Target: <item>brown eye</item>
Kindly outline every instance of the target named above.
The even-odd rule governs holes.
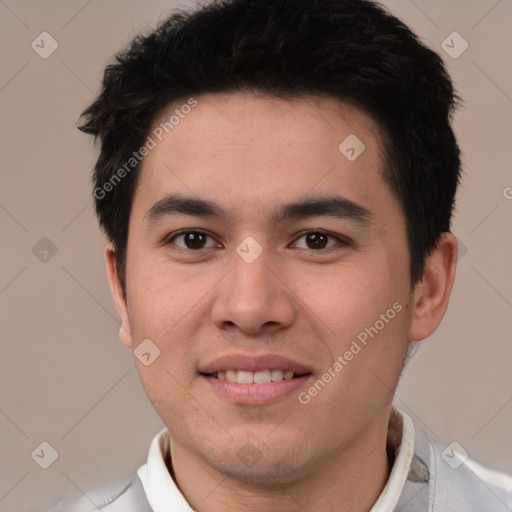
[[[201,233],[191,232],[184,234],[184,242],[187,248],[192,249],[200,249],[204,247],[206,240],[206,235]]]
[[[322,249],[326,247],[328,243],[328,235],[321,233],[315,232],[317,233],[310,233],[306,235],[306,245],[311,249]]]
[[[318,251],[325,249],[329,249],[335,246],[343,247],[349,245],[349,242],[340,236],[321,231],[310,231],[303,234],[294,241],[294,247],[301,249],[317,250]]]
[[[205,233],[196,231],[185,231],[176,235],[170,239],[168,243],[171,243],[183,249],[196,250],[219,246],[215,242],[211,236]]]

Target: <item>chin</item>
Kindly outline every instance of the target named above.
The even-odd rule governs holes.
[[[277,440],[273,443],[254,442],[243,440],[233,436],[228,446],[221,447],[213,453],[206,447],[197,454],[204,463],[226,478],[235,480],[252,488],[257,487],[268,488],[298,480],[303,472],[305,473],[308,466],[304,452],[300,452],[301,461],[297,457],[298,453],[297,446],[302,443],[292,443],[288,446],[284,445],[282,440]]]
[[[290,483],[298,479],[301,472],[299,469],[291,465],[291,461],[282,459],[276,460],[274,457],[271,461],[262,454],[262,458],[252,466],[245,465],[237,461],[222,463],[218,461],[212,461],[208,464],[218,472],[227,478],[235,480],[251,488],[258,487],[262,489],[268,489],[276,487],[280,487],[285,484]]]

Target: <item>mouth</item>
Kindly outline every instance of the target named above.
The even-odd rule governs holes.
[[[245,406],[270,404],[282,399],[293,397],[302,388],[308,384],[313,374],[313,369],[300,362],[283,355],[267,353],[263,354],[231,353],[225,354],[199,366],[198,372],[207,393],[211,392],[216,396],[232,404]]]
[[[300,373],[289,370],[275,369],[265,369],[253,372],[251,371],[231,369],[222,370],[212,373],[200,373],[204,376],[232,383],[245,384],[254,384],[259,385],[301,378],[312,374],[309,372]]]
[[[226,354],[199,367],[199,375],[205,386],[205,392],[212,393],[223,400],[238,406],[258,406],[271,404],[288,398],[292,399],[301,389],[307,386],[313,375],[313,370],[305,365],[288,357],[276,354],[261,354],[257,355],[240,353],[236,354]]]

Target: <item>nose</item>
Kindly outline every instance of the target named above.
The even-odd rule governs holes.
[[[217,328],[224,330],[237,330],[250,335],[258,335],[276,331],[291,325],[295,321],[296,310],[293,292],[286,283],[283,273],[271,267],[270,259],[266,257],[265,250],[255,261],[248,263],[236,254],[234,258],[233,268],[219,284],[215,301],[212,307],[212,319]]]

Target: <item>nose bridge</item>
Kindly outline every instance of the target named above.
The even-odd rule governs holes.
[[[247,303],[247,307],[259,308],[264,304],[268,302],[268,297],[276,295],[275,291],[276,285],[273,278],[273,272],[271,272],[272,258],[269,251],[263,251],[257,256],[252,248],[250,248],[246,258],[245,254],[240,254],[245,247],[241,245],[237,250],[237,254],[233,259],[233,268],[231,274],[231,280],[230,297],[237,297],[240,304]]]
[[[213,319],[217,326],[235,325],[246,332],[256,332],[265,326],[288,325],[293,321],[295,313],[291,293],[278,277],[278,271],[272,269],[274,259],[270,252],[262,249],[258,250],[248,241],[239,245],[233,258],[231,271],[226,275],[221,292],[217,297],[213,310]]]

